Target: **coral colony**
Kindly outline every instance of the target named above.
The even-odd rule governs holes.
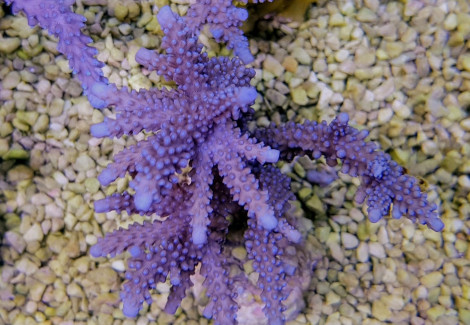
[[[59,38],[58,49],[67,57],[91,104],[97,108],[114,107],[117,117],[92,126],[90,131],[94,137],[117,137],[136,134],[144,130],[150,134],[147,139],[119,152],[98,177],[104,187],[128,173],[133,179],[130,185],[134,193],[115,194],[94,203],[96,212],[123,211],[145,215],[158,214],[162,219],[131,225],[126,229],[119,229],[99,240],[91,249],[92,256],[114,256],[128,250],[130,257],[121,296],[124,314],[129,317],[137,316],[144,302],[151,304],[151,290],[168,279],[172,288],[164,311],[174,313],[192,283],[190,278],[199,264],[209,300],[203,314],[221,324],[236,324],[240,294],[246,290],[258,293],[264,305],[263,310],[271,325],[285,323],[286,298],[297,289],[304,273],[311,273],[312,261],[302,245],[303,238],[289,203],[295,197],[290,191],[290,180],[273,165],[280,159],[290,160],[299,155],[306,155],[314,159],[324,156],[330,167],[342,162],[341,171],[362,180],[355,199],[360,203],[367,199],[369,221],[376,222],[390,214],[395,219],[404,215],[436,231],[442,231],[444,224],[438,217],[435,205],[428,203],[415,178],[405,175],[403,169],[373,144],[364,141],[368,133],[348,126],[348,115],[342,112],[331,124],[311,122],[274,125],[250,133],[246,127],[257,93],[250,83],[255,71],[244,66],[252,60],[247,41],[239,28],[247,16],[247,10],[234,7],[231,0],[208,0],[194,2],[185,17],[180,17],[167,6],[159,9],[157,18],[165,35],[160,46],[165,54],[145,49],[139,50],[135,58],[141,65],[174,82],[177,86],[171,90],[161,89],[140,90],[118,89],[103,76],[100,63],[94,57],[98,51],[88,45],[93,41],[81,32],[85,18],[72,12],[73,0],[7,0],[13,7],[14,12],[25,11],[31,25],[39,25]],[[208,57],[198,40],[199,31],[208,24],[213,37],[233,49],[234,57]],[[260,276],[254,285],[243,272],[239,261],[232,257],[231,249],[236,244],[244,244],[254,269]],[[237,231],[243,235],[232,236]]]

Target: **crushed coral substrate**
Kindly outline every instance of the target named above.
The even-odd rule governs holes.
[[[287,324],[470,324],[470,252],[469,247],[470,137],[470,5],[467,0],[356,1],[316,1],[308,7],[305,16],[282,6],[266,18],[266,9],[253,7],[246,34],[255,58],[255,85],[261,95],[257,100],[254,128],[278,121],[331,120],[341,112],[349,113],[353,127],[371,130],[369,139],[375,141],[412,175],[420,178],[430,200],[437,203],[445,228],[440,234],[406,220],[385,219],[373,224],[367,220],[365,207],[353,202],[358,179],[330,172],[326,164],[303,157],[290,164],[278,163],[283,172],[292,177],[298,215],[305,216],[303,228],[308,234],[307,244],[318,258],[310,280],[306,279],[307,295],[294,297],[289,303],[291,313],[302,312]],[[113,110],[95,111],[83,96],[81,87],[71,74],[66,59],[56,51],[57,40],[38,28],[30,29],[23,15],[12,16],[5,5],[0,10],[0,227],[2,237],[0,275],[0,324],[26,325],[33,324],[123,324],[209,324],[201,313],[207,302],[198,277],[193,277],[196,284],[174,316],[163,312],[170,285],[158,285],[153,304],[133,320],[122,315],[118,292],[123,279],[124,257],[93,259],[88,250],[103,234],[135,221],[142,221],[144,217],[93,212],[93,202],[128,188],[129,179],[124,178],[105,188],[101,187],[96,177],[118,151],[144,138],[144,134],[116,139],[97,139],[90,136],[90,126],[113,114]],[[104,74],[118,86],[129,86],[135,89],[167,86],[156,73],[142,70],[134,58],[139,47],[158,48],[162,36],[153,11],[169,2],[163,0],[139,3],[122,0],[78,0],[74,10],[88,18],[87,29],[99,50],[98,59],[106,64]],[[247,295],[240,298],[244,306],[238,316],[240,324],[266,324],[258,297]],[[229,52],[203,34],[201,39],[210,55]],[[172,1],[172,9],[182,15],[187,11],[188,1]],[[242,246],[232,251],[235,258],[244,261],[247,253]],[[244,270],[255,282],[257,276],[249,262]]]

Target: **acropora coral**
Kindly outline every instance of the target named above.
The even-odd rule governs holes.
[[[245,124],[252,114],[251,106],[259,94],[250,83],[255,71],[246,66],[252,59],[247,40],[240,30],[241,23],[247,18],[247,10],[233,6],[231,0],[207,0],[195,2],[183,18],[167,7],[160,8],[157,17],[164,34],[161,45],[164,54],[145,49],[137,51],[136,60],[146,69],[153,70],[176,85],[173,89],[130,90],[110,84],[101,71],[103,64],[94,58],[98,51],[89,45],[92,40],[81,32],[86,19],[72,12],[73,0],[9,0],[15,12],[24,11],[33,27],[37,24],[59,38],[58,50],[65,54],[89,101],[95,108],[114,107],[116,119],[108,118],[90,128],[94,137],[118,137],[147,131],[147,138],[121,151],[98,177],[103,187],[128,173],[132,178],[131,191],[112,195],[95,203],[95,212],[122,211],[150,216],[157,213],[162,219],[131,225],[126,229],[119,229],[100,239],[90,251],[93,256],[112,256],[128,251],[130,256],[121,295],[124,315],[131,317],[137,316],[144,302],[152,304],[150,292],[158,283],[170,280],[171,290],[165,310],[173,314],[192,283],[190,278],[199,264],[209,300],[203,314],[221,324],[236,324],[239,294],[256,286],[264,305],[264,311],[271,324],[284,324],[285,301],[298,284],[305,272],[311,273],[313,261],[304,248],[299,222],[291,211],[289,202],[295,198],[290,189],[290,179],[274,166],[279,159],[290,160],[299,155],[307,155],[315,160],[323,156],[331,167],[341,162],[341,171],[360,178],[361,182],[356,198],[359,203],[367,200],[370,221],[375,222],[390,214],[396,219],[404,215],[436,231],[442,230],[444,224],[438,217],[435,205],[428,202],[416,179],[405,174],[402,168],[373,144],[366,142],[367,131],[359,131],[348,125],[348,115],[341,112],[331,124],[311,122],[273,125],[250,132]],[[234,239],[230,236],[234,224],[241,224],[243,235],[240,240],[245,247],[259,277],[256,284],[252,284],[230,252]],[[201,28],[206,24],[216,41],[227,43],[234,53],[234,57],[208,57],[198,39]]]

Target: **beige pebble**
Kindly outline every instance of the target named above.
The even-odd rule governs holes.
[[[432,288],[440,285],[441,284],[444,277],[441,272],[437,271],[436,271],[428,274],[427,274],[420,279],[421,283],[427,288]]]
[[[10,71],[3,79],[1,83],[2,87],[5,89],[14,89],[20,83],[21,79],[19,72],[15,71]]]
[[[379,320],[383,322],[388,320],[392,315],[392,313],[389,307],[381,300],[376,300],[372,302],[372,316]]]
[[[384,124],[390,121],[393,116],[393,112],[392,108],[388,107],[379,109],[377,119],[380,124]]]
[[[349,56],[349,51],[345,49],[341,49],[335,53],[335,60],[340,63],[344,62]]]
[[[21,254],[25,249],[26,247],[26,243],[24,239],[21,235],[16,232],[12,231],[9,231],[5,233],[4,237],[6,241],[7,244],[14,248],[16,252]]]
[[[82,155],[78,156],[74,164],[74,169],[78,171],[82,171],[85,172],[87,171],[95,168],[96,164],[93,159],[86,154],[80,154]]]
[[[243,247],[237,247],[232,250],[232,256],[241,261],[245,260],[247,255],[247,252],[245,248]]]
[[[312,61],[312,59],[308,53],[304,48],[300,47],[297,47],[293,49],[291,55],[301,64],[306,65],[310,65]]]
[[[24,235],[24,238],[26,242],[41,241],[44,237],[41,226],[37,223],[34,223],[28,230]]]
[[[283,61],[282,64],[283,67],[288,71],[294,73],[296,73],[298,68],[298,63],[296,59],[292,56],[286,56]]]
[[[8,54],[13,52],[20,46],[21,42],[20,38],[14,37],[4,37],[0,43],[0,52],[3,53]]]
[[[270,55],[269,54],[263,62],[263,69],[267,71],[272,73],[274,76],[279,77],[283,74],[285,69],[280,62]]]
[[[369,251],[370,255],[375,256],[373,257],[381,258],[381,259],[386,257],[386,254],[383,246],[379,243],[375,242],[371,242],[370,244],[369,242]]]
[[[360,68],[364,68],[372,66],[375,62],[376,60],[376,56],[375,49],[361,46],[362,47],[358,47],[355,53],[354,62],[356,66]]]
[[[455,13],[451,13],[445,18],[444,23],[444,28],[449,31],[454,30],[458,25],[457,15]]]
[[[352,249],[356,248],[359,244],[359,239],[358,241],[357,237],[352,234],[346,233],[342,232],[344,233],[341,233],[341,238],[343,246],[347,249]]]
[[[360,8],[356,16],[356,18],[358,21],[366,23],[367,22],[373,22],[377,20],[377,16],[373,11],[368,8],[364,7],[363,7],[361,8]]]
[[[15,267],[19,272],[23,273],[28,276],[34,274],[38,269],[38,265],[30,260],[27,256],[23,256],[15,263]]]
[[[308,103],[308,99],[306,91],[302,87],[298,87],[293,89],[292,89],[291,93],[292,99],[295,104],[301,105],[305,105]]]
[[[393,94],[395,90],[395,83],[393,79],[394,78],[390,78],[386,80],[383,83],[373,91],[375,99],[379,101],[385,100],[385,99]]]
[[[320,95],[318,102],[318,108],[323,109],[325,109],[329,107],[330,101],[334,93],[333,92],[330,88],[326,87],[325,87],[321,90]]]
[[[459,57],[459,61],[464,71],[470,72],[470,54],[464,54]]]

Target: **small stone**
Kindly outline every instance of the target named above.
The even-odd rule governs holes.
[[[380,4],[379,0],[364,0],[364,5],[368,8],[375,12],[378,10]]]
[[[452,33],[449,39],[447,44],[451,47],[454,47],[462,45],[465,41],[465,36],[462,32],[458,31],[456,31]]]
[[[390,121],[393,115],[393,111],[392,108],[388,107],[386,107],[379,110],[378,113],[377,119],[380,124],[385,124]]]
[[[132,19],[132,18],[136,18],[137,16],[141,14],[140,6],[137,3],[133,2],[127,2],[126,5],[128,9],[128,17]],[[167,3],[165,2],[164,2],[165,4]],[[161,6],[160,6],[158,7],[163,7]]]
[[[467,175],[462,175],[458,177],[458,183],[463,189],[468,190],[470,189],[470,177]]]
[[[66,229],[73,229],[73,228],[77,222],[77,219],[73,214],[67,213],[64,219],[64,224],[65,222]]]
[[[316,228],[315,233],[315,238],[317,238],[320,242],[321,243],[325,243],[331,231],[331,229],[332,228],[324,226],[326,227],[322,227]]]
[[[346,21],[344,17],[341,13],[338,12],[331,15],[329,21],[329,26],[332,27],[341,27],[346,25]]]
[[[0,138],[0,156],[2,156],[6,154],[9,150],[9,142],[8,140],[4,138]],[[4,159],[6,158],[1,157]]]
[[[232,250],[232,256],[241,261],[243,261],[245,260],[247,256],[247,252],[245,248],[243,247],[237,247]]]
[[[20,46],[21,42],[20,38],[14,37],[8,38],[10,37],[3,37],[0,43],[0,52],[5,54],[9,54],[16,50],[19,46]]]
[[[287,97],[276,90],[272,89],[268,89],[266,92],[266,99],[270,100],[268,101],[270,102],[277,106],[283,106],[285,103],[287,99]]]
[[[117,19],[121,21],[123,21],[126,17],[128,13],[128,8],[126,5],[119,3],[115,6],[114,10],[114,14]]]
[[[111,285],[116,283],[118,278],[116,273],[112,268],[108,267],[101,267],[99,268],[88,272],[86,276],[88,280],[101,285],[103,284],[107,285]]]
[[[39,133],[45,132],[49,127],[49,116],[45,114],[41,114],[36,121],[36,122],[33,127],[33,131]]]
[[[26,247],[26,243],[24,239],[21,235],[16,232],[12,231],[7,231],[4,236],[7,244],[11,246],[17,252],[21,254],[24,251]]]
[[[391,309],[384,302],[380,300],[375,300],[372,304],[372,316],[379,320],[383,322],[389,319],[392,315]]]
[[[375,99],[378,101],[382,101],[393,94],[395,90],[394,78],[390,78],[386,80],[383,83],[373,91]]]
[[[301,189],[297,194],[302,202],[308,199],[312,193],[312,189],[307,187],[305,187]]]
[[[458,311],[458,315],[459,319],[462,323],[463,324],[470,324],[470,309],[466,308],[459,308]]]
[[[56,99],[53,99],[48,109],[48,112],[49,116],[54,117],[58,116],[62,114],[65,102],[63,99],[59,98],[54,98]]]
[[[421,148],[422,150],[426,155],[431,156],[435,155],[439,150],[437,145],[434,141],[428,140],[426,140],[422,143]]]
[[[369,48],[362,46],[357,48],[355,52],[354,61],[355,65],[359,68],[364,68],[372,66],[375,62],[376,60],[376,56],[375,49]]]
[[[85,184],[85,188],[87,192],[92,194],[96,193],[99,189],[100,188],[100,184],[98,180],[95,178],[87,178],[84,183]]]
[[[83,291],[79,285],[77,283],[73,282],[67,286],[67,287],[66,291],[68,296],[73,297],[82,298],[84,295]]]
[[[41,268],[34,274],[34,278],[46,285],[50,284],[54,282],[56,278],[56,276],[49,266],[46,266]]]
[[[397,57],[404,51],[405,45],[404,43],[400,42],[386,42],[385,46],[385,50],[389,57],[389,58],[393,58]]]
[[[426,312],[427,316],[431,322],[435,323],[438,318],[446,313],[446,308],[440,305],[435,305],[427,310]]]
[[[141,28],[143,27],[152,21],[153,16],[150,12],[146,12],[141,16],[137,22],[137,27]]]
[[[428,274],[427,274],[420,279],[422,284],[427,288],[433,288],[438,286],[441,284],[444,277],[442,273],[437,271],[436,271]]]
[[[38,266],[37,264],[33,262],[25,256],[23,256],[20,260],[16,262],[15,266],[16,270],[29,276],[33,274],[38,270]]]
[[[129,78],[129,85],[130,85],[135,89],[137,90],[142,89],[150,89],[152,85],[151,81],[145,76],[141,73],[137,73]]]
[[[304,48],[300,47],[295,47],[297,48],[294,48],[291,55],[300,63],[304,65],[310,65],[312,61],[312,59],[308,53]]]
[[[270,55],[269,54],[263,62],[263,69],[267,71],[272,73],[273,75],[277,77],[281,77],[284,72],[285,69],[280,62],[276,60],[273,56]]]
[[[313,68],[314,72],[319,73],[326,71],[328,67],[327,63],[324,58],[319,58],[315,60],[313,64]]]
[[[13,89],[20,83],[21,79],[19,72],[15,71],[11,71],[3,78],[2,83],[1,83],[4,89]],[[0,42],[1,43],[4,41]]]
[[[383,246],[380,244],[376,242],[373,242],[369,243],[369,251],[370,255],[374,256],[378,258],[382,259],[386,257],[386,254]]]
[[[358,12],[356,16],[356,19],[361,22],[367,23],[368,22],[373,22],[377,20],[377,15],[371,10],[365,7],[362,7]]]
[[[470,54],[464,54],[459,57],[460,65],[461,63],[462,68],[468,72],[470,72]]]
[[[308,103],[308,99],[306,91],[301,87],[296,87],[298,88],[294,88],[291,92],[292,99],[295,104],[301,105],[305,105]]]
[[[335,53],[335,60],[340,63],[344,62],[349,56],[349,51],[345,49],[341,49]]]
[[[356,251],[356,256],[358,260],[359,261],[363,263],[367,262],[369,259],[369,248],[367,244],[368,243],[362,242],[358,245],[358,247]]]
[[[24,165],[19,165],[14,167],[7,172],[7,178],[9,182],[17,182],[33,178],[34,172],[28,167]]]
[[[298,67],[298,63],[296,59],[292,56],[287,56],[284,58],[284,62],[283,60],[282,65],[286,70],[295,74],[297,71]]]
[[[301,86],[304,80],[302,78],[292,77],[289,81],[289,87],[292,89],[296,88],[300,86]]]
[[[36,282],[30,287],[29,296],[31,299],[32,300],[37,302],[41,301],[41,299],[46,288],[46,285],[40,282]]]
[[[459,104],[461,107],[465,107],[470,105],[470,91],[465,91],[458,95],[458,100]]]
[[[73,265],[80,273],[84,273],[88,272],[90,263],[90,257],[88,256],[82,256],[74,261],[73,264]]]
[[[17,119],[22,122],[28,124],[26,125],[32,126],[35,124],[37,119],[39,115],[39,113],[35,111],[18,111],[16,114],[16,119]]]
[[[307,207],[308,208],[313,211],[318,213],[322,213],[324,210],[323,204],[319,197],[316,195],[314,195],[305,203]]]
[[[411,0],[413,1],[407,1],[405,6],[403,14],[408,17],[416,15],[421,8],[426,5],[423,2],[419,1]]]
[[[357,237],[352,234],[343,232],[342,234],[341,232],[341,238],[343,246],[347,249],[352,249],[356,248],[359,244],[359,241]]]
[[[68,180],[63,173],[59,171],[55,171],[53,175],[52,176],[55,181],[59,184],[63,186],[66,186],[64,185],[68,184]]]
[[[325,87],[321,90],[320,95],[320,96],[318,100],[318,104],[317,104],[319,109],[325,109],[329,107],[330,101],[334,93],[330,88],[326,87]]]
[[[457,15],[455,13],[451,13],[445,18],[443,26],[446,30],[450,31],[455,29],[458,25]]]
[[[411,114],[411,111],[409,107],[398,100],[394,100],[392,104],[392,107],[396,115],[401,118],[404,119],[408,118]]]
[[[1,158],[5,160],[22,159],[28,159],[29,157],[29,152],[22,149],[10,149],[4,155],[3,154]]]
[[[451,173],[450,173],[446,170],[442,168],[440,168],[435,172],[435,176],[437,180],[444,184],[451,184],[453,180],[453,177]]]
[[[339,244],[335,242],[328,242],[328,246],[330,249],[331,256],[336,260],[341,263],[343,262],[344,258],[344,253]]]
[[[113,261],[111,265],[112,269],[118,272],[124,272],[126,270],[126,266],[123,260],[116,260],[118,261]]]
[[[352,273],[342,273],[342,276],[341,273],[339,277],[340,283],[341,283],[347,287],[355,288],[358,287],[359,283],[359,280],[357,276],[354,272],[350,272]]]
[[[96,164],[94,160],[86,154],[81,154],[76,160],[76,162],[74,164],[74,169],[78,171],[82,171],[85,172],[89,170],[94,169],[96,166]]]
[[[465,131],[469,132],[470,130],[470,118],[467,118],[465,119],[461,121],[460,120],[460,125]]]
[[[341,301],[341,297],[337,294],[332,291],[330,291],[326,294],[326,298],[325,303],[328,305],[335,305],[340,303]]]
[[[37,223],[36,223],[32,225],[24,235],[26,242],[41,241],[44,237],[41,226]]]

